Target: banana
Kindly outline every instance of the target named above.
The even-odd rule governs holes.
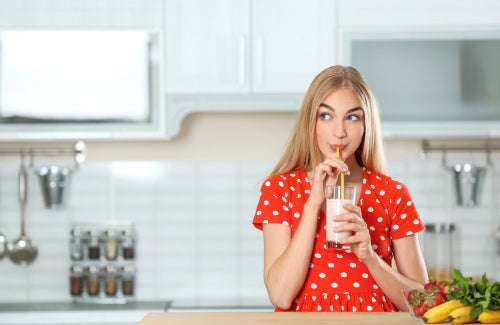
[[[471,318],[470,315],[471,309],[472,311],[472,306],[464,306],[466,307],[461,307],[454,310],[449,314],[448,321],[451,321],[452,324],[463,324],[475,322],[476,320]]]
[[[478,317],[479,322],[484,323],[492,324],[496,323],[500,323],[500,310],[496,310],[494,311],[482,312]]]
[[[461,304],[459,299],[455,299],[446,302],[435,307],[430,309],[423,314],[423,320],[427,323],[431,324],[438,323],[442,322],[447,319],[450,313],[454,310],[466,305]]]

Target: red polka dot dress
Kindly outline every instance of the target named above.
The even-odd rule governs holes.
[[[397,310],[385,296],[372,277],[366,266],[352,252],[326,248],[326,219],[322,210],[319,215],[316,238],[310,262],[309,270],[303,285],[289,311],[347,311],[351,312],[360,311],[393,311]],[[361,194],[358,204],[362,210],[362,215],[369,229],[373,250],[390,266],[393,255],[391,240],[401,238],[422,231],[424,227],[405,185],[386,176],[375,173],[364,168]],[[279,223],[290,227],[293,236],[301,218],[303,207],[309,196],[311,188],[306,172],[299,171],[272,176],[265,181],[261,188],[261,195],[253,221],[255,227],[261,230],[264,223]],[[281,311],[278,307],[275,311]]]

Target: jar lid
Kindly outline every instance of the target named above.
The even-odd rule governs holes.
[[[133,265],[124,265],[123,267],[122,265],[121,271],[124,273],[131,273],[135,272],[135,266]]]
[[[117,236],[117,231],[114,229],[109,229],[105,231],[105,235],[108,237],[113,237]]]
[[[98,236],[100,235],[100,231],[96,229],[92,229],[88,231],[87,234],[92,237]]]
[[[86,270],[87,272],[92,274],[97,273],[99,273],[100,269],[100,268],[94,265],[91,265],[86,268]]]
[[[123,236],[133,236],[134,234],[134,230],[131,228],[127,228],[122,231]]]
[[[115,266],[111,265],[107,265],[104,269],[105,273],[109,274],[116,273],[117,270]]]
[[[425,230],[429,232],[444,233],[450,233],[455,231],[455,224],[451,223],[433,223],[431,224],[425,224]]]
[[[83,266],[79,265],[72,265],[70,268],[70,272],[75,273],[82,273],[84,269]]]

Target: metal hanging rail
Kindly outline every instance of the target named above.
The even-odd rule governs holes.
[[[421,149],[422,157],[425,158],[429,152],[434,151],[438,151],[442,153],[442,163],[446,168],[446,154],[449,152],[484,152],[486,155],[486,161],[488,165],[491,165],[492,163],[490,155],[492,151],[500,151],[500,146],[492,146],[488,145],[478,146],[449,146],[445,145],[437,146],[431,146],[427,140],[422,141]]]
[[[421,145],[422,151],[424,155],[432,151],[450,152],[452,151],[456,152],[459,151],[463,151],[472,152],[470,151],[479,152],[484,152],[488,153],[492,151],[500,151],[500,146],[491,146],[487,145],[483,146],[448,146],[444,145],[438,146],[431,146],[427,140],[424,140]]]
[[[82,141],[77,141],[72,148],[30,148],[8,149],[0,149],[0,155],[29,155],[32,159],[36,156],[50,157],[61,156],[73,156],[74,160],[77,165],[85,161],[87,152],[85,143]]]

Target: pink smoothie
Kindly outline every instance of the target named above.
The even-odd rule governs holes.
[[[338,240],[351,236],[351,231],[336,233],[333,229],[337,226],[349,223],[347,222],[336,222],[332,220],[337,215],[349,212],[342,207],[345,204],[352,204],[352,200],[326,199],[326,248],[343,249],[348,249],[351,247],[347,244],[342,244],[338,243]]]

